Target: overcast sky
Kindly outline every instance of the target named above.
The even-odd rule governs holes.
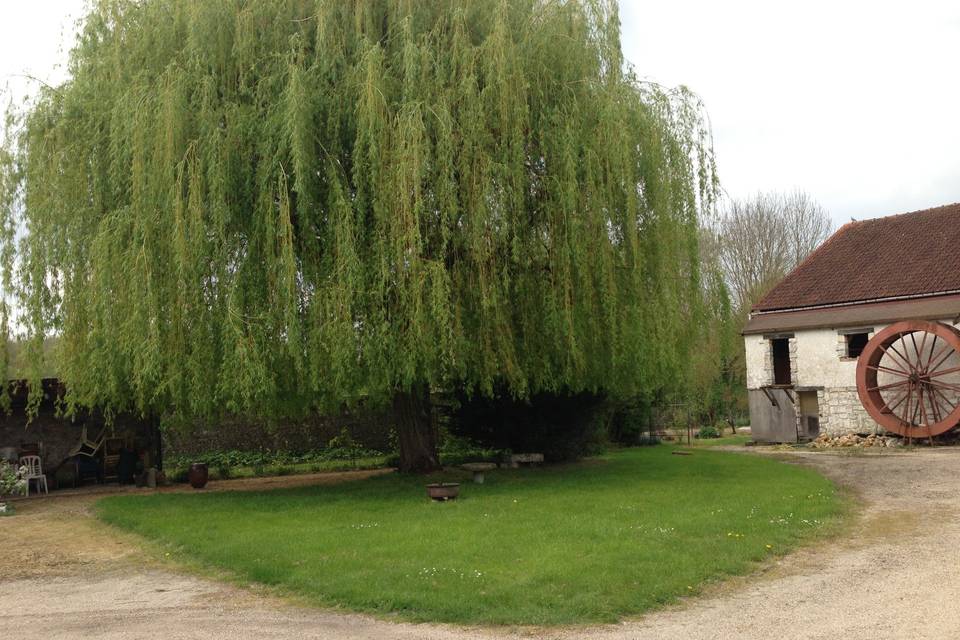
[[[667,85],[685,84],[703,98],[712,124],[719,170],[724,189],[732,197],[744,197],[761,190],[805,189],[830,212],[836,223],[902,212],[960,201],[960,82],[956,65],[960,60],[960,2],[925,0],[891,2],[838,0],[793,2],[661,0],[655,1],[621,0],[624,55],[642,77]],[[4,1],[0,5],[0,82],[21,95],[32,85],[17,74],[28,73],[54,84],[64,76],[55,66],[64,59],[74,21],[80,14],[85,0]]]

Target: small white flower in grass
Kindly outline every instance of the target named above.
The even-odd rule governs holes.
[[[444,574],[463,579],[470,577],[478,579],[484,576],[483,572],[476,570],[466,570],[443,567],[431,567],[429,568],[423,568],[418,572],[418,576],[422,578],[434,578]]]

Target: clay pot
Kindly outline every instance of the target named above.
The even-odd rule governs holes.
[[[209,476],[208,467],[207,463],[192,463],[189,469],[188,479],[191,486],[196,489],[202,489],[207,484]]]
[[[444,501],[456,499],[459,494],[459,483],[437,483],[426,485],[428,496],[435,501]]]

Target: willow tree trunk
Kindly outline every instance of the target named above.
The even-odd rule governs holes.
[[[440,468],[436,432],[431,416],[429,389],[427,385],[414,385],[411,389],[394,392],[393,403],[399,445],[400,471],[407,473],[427,473]]]

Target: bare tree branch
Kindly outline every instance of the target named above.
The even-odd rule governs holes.
[[[719,261],[739,312],[744,313],[790,271],[831,235],[832,229],[831,219],[824,209],[804,191],[798,190],[789,193],[760,193],[749,199],[729,200],[713,230]]]

